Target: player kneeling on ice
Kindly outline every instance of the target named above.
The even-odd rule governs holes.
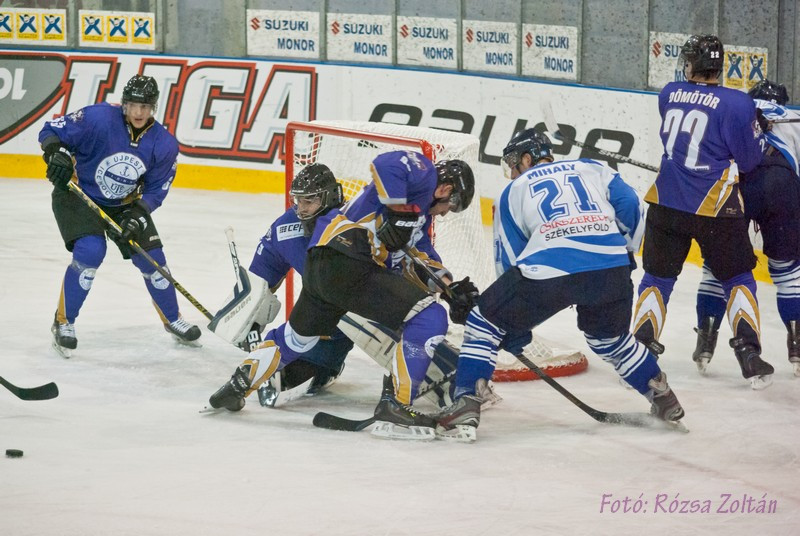
[[[175,288],[140,254],[133,251],[128,242],[134,240],[160,265],[166,269],[166,260],[160,239],[150,214],[163,203],[175,176],[178,147],[176,139],[153,117],[160,93],[153,77],[136,75],[127,82],[122,95],[122,107],[101,102],[47,122],[38,136],[47,166],[47,177],[55,186],[52,193],[52,209],[65,246],[72,254],[72,260],[65,273],[52,329],[55,349],[67,358],[77,346],[74,323],[93,283],[94,277],[106,254],[106,234],[117,243],[123,258],[130,259],[141,272],[146,286],[166,330],[180,342],[194,345],[201,333],[198,327],[187,322],[180,316]],[[72,180],[105,212],[122,227],[121,237],[111,232],[85,202],[68,188]]]
[[[425,379],[434,351],[442,341],[447,328],[447,313],[429,291],[402,274],[404,252],[400,249],[411,247],[445,277],[450,275],[441,265],[427,233],[433,216],[467,209],[474,193],[474,178],[468,165],[460,161],[444,161],[436,165],[419,153],[399,151],[381,155],[372,163],[374,182],[365,187],[345,208],[325,207],[314,219],[302,222],[310,234],[303,274],[303,287],[288,322],[268,332],[263,341],[237,369],[230,380],[209,399],[213,408],[242,409],[244,399],[277,371],[284,368],[315,347],[321,337],[333,335],[346,313],[352,313],[394,332],[403,332],[391,356],[392,375],[385,378],[383,394],[375,412],[379,418],[375,431],[379,436],[418,439],[433,439],[435,422],[428,416],[413,409],[411,404]],[[451,313],[466,315],[478,290],[466,280],[451,284],[457,299],[451,301]],[[307,203],[318,203],[317,199],[303,195],[293,182],[292,194],[300,212]]]
[[[684,412],[652,353],[629,332],[633,295],[631,275],[632,252],[638,248],[643,230],[643,207],[635,192],[613,169],[597,161],[587,159],[553,162],[549,139],[531,128],[514,135],[503,151],[503,163],[507,176],[513,180],[503,191],[496,202],[494,225],[497,270],[501,275],[480,297],[468,316],[456,374],[455,403],[437,415],[437,437],[460,441],[474,441],[480,418],[481,397],[495,368],[498,346],[517,354],[534,327],[567,307],[576,306],[579,327],[593,351],[613,366],[621,377],[650,401],[652,415],[664,420],[676,421],[684,417]]]

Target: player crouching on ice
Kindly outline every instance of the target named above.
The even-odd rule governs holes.
[[[66,358],[77,345],[74,323],[93,283],[94,277],[106,254],[106,234],[115,241],[123,257],[130,260],[141,272],[147,289],[166,330],[180,342],[195,345],[201,334],[198,327],[187,322],[180,316],[175,289],[141,254],[134,253],[128,242],[133,239],[160,265],[166,269],[166,259],[151,213],[163,204],[175,175],[178,151],[177,140],[153,117],[158,101],[159,92],[155,78],[135,74],[127,83],[123,91],[121,107],[105,103],[91,105],[46,123],[38,136],[47,166],[47,177],[53,184],[52,209],[66,249],[72,253],[72,260],[65,273],[52,329],[55,349]],[[102,221],[68,186],[75,172],[77,186],[122,228],[122,235],[111,234]]]
[[[403,332],[391,355],[392,375],[385,378],[383,394],[374,413],[379,417],[373,434],[383,437],[410,439],[433,439],[435,422],[428,416],[413,409],[411,404],[425,379],[434,351],[441,343],[447,328],[447,313],[431,294],[404,276],[400,270],[403,248],[417,246],[427,251],[431,262],[439,261],[427,234],[433,216],[467,209],[474,193],[474,178],[467,164],[460,161],[445,161],[435,165],[422,154],[399,151],[378,156],[373,163],[374,182],[365,187],[344,209],[323,205],[319,197],[306,189],[295,179],[291,190],[299,215],[314,214],[315,218],[302,220],[310,236],[307,244],[302,289],[288,322],[268,332],[263,341],[236,370],[231,378],[209,400],[210,407],[236,411],[244,406],[244,400],[277,371],[283,369],[314,348],[322,337],[334,334],[342,318],[349,313],[364,318],[369,326],[380,325],[392,332]],[[477,290],[466,280],[451,285],[457,296],[463,297],[465,315]]]
[[[666,421],[677,421],[684,416],[684,412],[652,353],[629,332],[632,310],[631,254],[638,249],[643,230],[643,207],[635,192],[613,169],[599,162],[587,159],[553,162],[549,139],[531,128],[514,135],[503,151],[503,163],[511,182],[498,197],[494,221],[497,270],[501,275],[480,297],[468,316],[456,374],[455,403],[437,416],[437,436],[448,440],[474,441],[480,418],[481,399],[495,367],[498,347],[503,343],[513,354],[516,349],[508,342],[528,333],[536,326],[567,307],[576,306],[579,327],[591,349],[614,368],[625,381],[647,398],[651,405],[651,414]]]

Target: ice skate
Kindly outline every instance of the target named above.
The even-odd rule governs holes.
[[[217,390],[209,399],[209,406],[213,409],[226,409],[232,412],[240,411],[245,405],[245,394],[250,386],[250,379],[248,374],[240,365],[236,370],[229,381]]]
[[[651,415],[657,418],[670,423],[675,423],[684,417],[685,413],[681,405],[673,391],[668,384],[666,375],[663,371],[647,382],[651,390],[645,395],[651,403]]]
[[[475,394],[462,396],[451,405],[443,410],[435,416],[437,422],[436,431],[436,437],[440,439],[457,442],[474,442],[477,438],[477,430],[480,420],[481,406],[485,397],[490,396],[491,392],[485,379],[482,378],[476,381]]]
[[[418,411],[410,406],[401,403],[395,398],[393,379],[389,376],[384,376],[383,392],[381,398],[375,409],[375,425],[371,433],[374,436],[382,438],[429,441],[434,439],[436,422],[433,418]]]
[[[798,321],[795,320],[788,322],[787,327],[788,332],[787,337],[788,358],[793,368],[793,372],[795,376],[800,377],[800,328],[798,325]]]
[[[77,345],[77,339],[75,335],[75,331],[74,324],[68,323],[59,323],[58,320],[54,320],[51,330],[53,336],[52,343],[53,348],[64,358],[70,358],[72,350],[76,349]]]
[[[198,339],[200,338],[201,332],[198,326],[189,323],[184,320],[182,316],[179,316],[177,320],[164,325],[165,330],[172,335],[175,340],[181,344],[189,346],[200,347],[201,345]]]
[[[736,357],[740,365],[743,377],[750,380],[752,389],[757,390],[762,390],[770,386],[773,380],[774,367],[768,363],[762,360],[759,350],[753,345],[747,344],[743,344],[737,339],[732,339],[731,344],[734,348]]]
[[[701,374],[706,374],[707,368],[713,356],[717,342],[718,334],[718,330],[714,328],[714,317],[708,317],[703,320],[698,328],[694,328],[697,334],[697,345],[692,357],[698,369]]]

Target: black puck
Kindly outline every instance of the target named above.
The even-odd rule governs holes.
[[[14,449],[7,449],[5,452],[7,457],[12,458],[18,458],[23,456],[23,452],[22,450]]]

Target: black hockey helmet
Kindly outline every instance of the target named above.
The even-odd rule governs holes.
[[[754,99],[760,99],[772,102],[782,106],[788,102],[788,93],[786,87],[781,84],[769,81],[768,79],[763,79],[753,86],[748,93],[749,96]]]
[[[304,221],[313,219],[332,208],[340,207],[344,201],[342,185],[337,182],[333,173],[325,164],[315,163],[305,167],[296,175],[291,184],[290,194],[295,202],[295,210],[299,218]],[[311,215],[302,215],[297,211],[296,198],[317,198],[321,201],[320,208]]]
[[[535,165],[545,158],[553,159],[551,150],[552,146],[548,137],[543,133],[539,132],[532,128],[515,133],[503,150],[503,163],[511,169],[515,168],[522,160],[522,156],[526,153],[530,154],[532,161],[532,165]]]
[[[462,160],[455,159],[451,160],[443,160],[436,163],[435,166],[437,173],[437,185],[448,184],[454,186],[449,198],[450,211],[457,213],[461,212],[469,207],[475,194],[475,181],[473,172],[468,164]]]
[[[152,105],[155,110],[158,101],[159,91],[156,80],[153,77],[136,74],[130,79],[123,90],[122,99],[122,104],[129,102],[140,103]]]
[[[722,73],[724,62],[724,47],[718,36],[708,34],[706,35],[692,35],[682,47],[679,57],[679,70],[686,75],[686,70],[687,66],[691,66],[691,77],[698,76],[705,78],[717,78]]]

